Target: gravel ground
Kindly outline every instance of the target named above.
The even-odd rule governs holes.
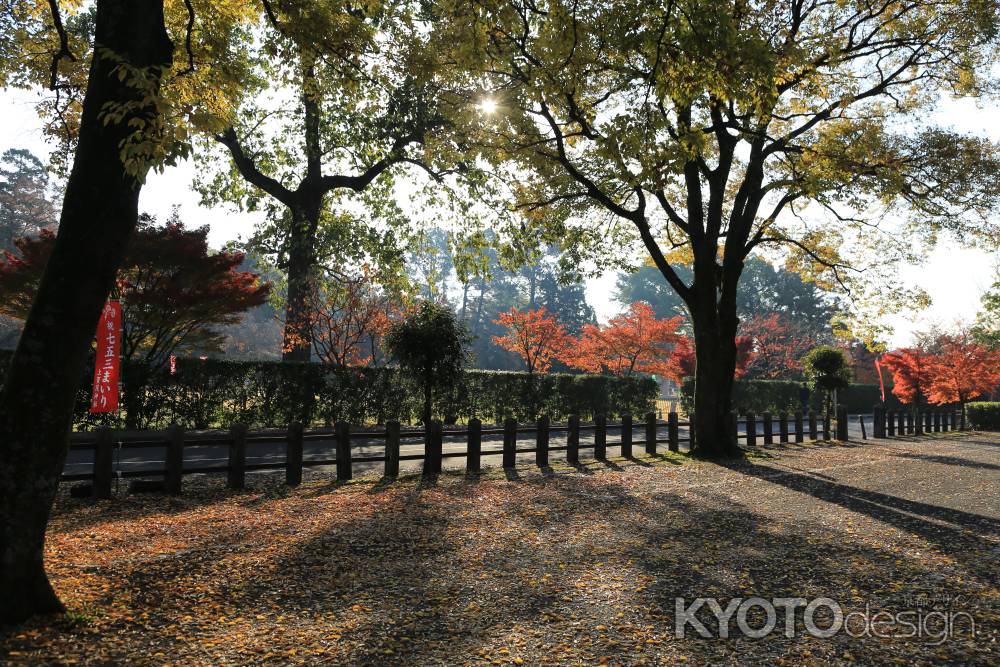
[[[49,532],[48,561],[53,582],[70,609],[67,616],[8,629],[0,643],[4,663],[179,664],[518,665],[803,664],[1000,664],[996,635],[1000,616],[1000,436],[967,434],[851,444],[808,444],[757,450],[746,460],[725,464],[692,461],[680,454],[550,469],[489,470],[476,479],[447,474],[432,482],[409,476],[390,484],[370,476],[339,486],[328,473],[308,472],[302,487],[288,491],[274,475],[254,475],[246,492],[228,492],[219,478],[186,479],[183,497],[127,496],[96,503],[61,497]],[[827,639],[810,635],[800,608],[789,627],[780,608],[776,629],[761,639],[747,637],[732,619],[728,638],[718,638],[719,626],[705,605],[697,615],[713,638],[703,638],[688,624],[684,638],[676,636],[677,598],[716,598],[723,608],[734,598],[831,598],[848,615],[846,628]],[[882,613],[875,638],[859,612]],[[751,629],[768,620],[758,605],[746,617]],[[815,622],[829,626],[829,607],[821,607]]]

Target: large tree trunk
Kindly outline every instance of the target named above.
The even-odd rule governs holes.
[[[43,554],[46,526],[67,452],[75,396],[103,304],[107,298],[131,233],[135,229],[141,179],[126,172],[120,157],[121,144],[132,131],[127,121],[140,116],[152,127],[158,111],[150,104],[138,108],[118,123],[105,124],[100,111],[108,104],[139,104],[146,93],[129,87],[114,73],[115,61],[96,48],[83,105],[78,147],[65,194],[56,242],[0,395],[0,548],[3,554],[0,575],[1,623],[15,623],[34,615],[63,609],[44,571]],[[162,0],[97,0],[95,42],[136,67],[150,67],[158,87],[158,68],[170,66],[172,46],[164,26]]]
[[[311,202],[293,211],[293,220],[289,238],[287,274],[287,297],[283,338],[283,360],[308,362],[311,358],[313,335],[310,317],[311,301],[314,287],[313,282],[315,267],[315,235],[318,228],[321,204],[317,202]]]
[[[696,359],[694,415],[692,421],[692,453],[698,457],[715,458],[742,455],[737,443],[737,433],[732,414],[732,392],[735,378],[737,349],[735,341],[739,322],[736,309],[735,290],[741,266],[733,266],[727,270],[736,275],[727,275],[718,298],[716,285],[719,278],[713,254],[702,260],[702,266],[695,266],[696,279],[689,304],[694,332]]]
[[[312,282],[316,264],[315,247],[315,236],[318,229],[323,202],[322,173],[321,161],[322,151],[319,128],[320,120],[319,102],[310,86],[306,86],[305,82],[314,81],[314,71],[311,63],[305,67],[302,97],[307,174],[295,194],[296,205],[292,207],[292,225],[289,236],[288,257],[288,293],[284,334],[283,360],[308,362],[311,358],[313,337],[310,313],[314,286]]]

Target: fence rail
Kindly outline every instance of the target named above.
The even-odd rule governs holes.
[[[634,447],[642,447],[647,454],[657,455],[658,445],[665,444],[671,452],[679,452],[681,443],[692,444],[691,420],[682,421],[676,412],[669,412],[665,421],[651,412],[640,422],[627,415],[616,424],[599,415],[592,424],[581,423],[578,416],[571,416],[565,424],[552,424],[543,416],[535,424],[521,425],[510,418],[501,426],[483,428],[481,421],[472,419],[465,428],[444,428],[440,422],[431,422],[426,429],[401,429],[399,422],[389,422],[384,429],[351,429],[349,424],[339,423],[333,428],[304,429],[301,423],[290,423],[286,429],[269,429],[250,432],[245,425],[236,424],[224,433],[185,432],[180,426],[158,431],[120,432],[104,429],[71,435],[70,450],[94,452],[91,473],[63,473],[62,481],[91,481],[90,494],[98,498],[111,498],[113,479],[161,477],[164,490],[170,494],[180,494],[184,474],[226,473],[229,488],[244,488],[246,472],[284,469],[288,486],[300,485],[304,468],[335,465],[337,480],[351,480],[355,463],[383,463],[385,477],[398,477],[400,462],[422,460],[424,475],[440,474],[444,458],[466,458],[466,471],[479,472],[483,456],[502,456],[503,468],[514,468],[521,454],[534,454],[536,466],[548,466],[550,452],[566,452],[567,463],[577,465],[582,450],[592,450],[596,460],[606,460],[608,447],[619,447],[622,456],[631,458]],[[765,445],[834,439],[848,441],[848,420],[846,411],[840,410],[835,421],[812,412],[732,416],[739,443],[748,448]],[[964,417],[955,412],[888,412],[876,407],[873,413],[873,436],[877,437],[965,429]],[[115,450],[164,448],[164,468],[160,470],[115,470]],[[184,450],[209,446],[226,446],[229,458],[224,465],[184,467]],[[247,462],[247,446],[251,444],[279,444],[285,447],[283,462]],[[336,443],[334,458],[304,458],[305,442],[332,440]],[[383,444],[382,455],[353,455],[352,442],[360,440],[380,440]],[[466,437],[465,451],[443,451],[443,438]],[[423,453],[401,453],[401,445],[417,439],[423,440]],[[482,436],[502,436],[502,448],[482,448]],[[566,445],[550,445],[551,434],[566,433]],[[593,443],[580,443],[580,434],[593,431]],[[519,436],[533,434],[533,446],[525,447]],[[608,441],[608,431],[619,431],[618,440]],[[866,436],[863,415],[859,415],[864,440]],[[634,438],[639,428],[642,439]],[[681,427],[688,431],[682,438]]]

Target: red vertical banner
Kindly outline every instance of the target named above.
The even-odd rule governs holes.
[[[121,304],[117,301],[108,301],[105,306],[98,324],[96,336],[96,345],[95,368],[92,391],[91,413],[104,413],[117,411],[119,403],[119,386],[122,316]]]

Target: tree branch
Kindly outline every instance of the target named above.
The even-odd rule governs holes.
[[[58,0],[48,0],[49,7],[51,12],[53,25],[59,37],[60,44],[60,48],[53,56],[50,68],[50,81],[49,88],[54,91],[58,89],[58,66],[61,59],[65,58],[73,62],[77,60],[73,53],[70,51],[68,43],[68,36],[65,30],[61,17]]]
[[[280,201],[287,206],[292,207],[296,202],[295,194],[275,179],[260,172],[252,158],[247,155],[241,145],[234,129],[230,127],[214,138],[228,148],[232,156],[235,165],[244,179]]]

